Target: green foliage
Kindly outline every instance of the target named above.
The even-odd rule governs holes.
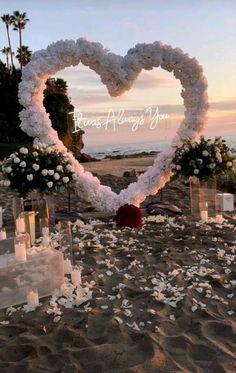
[[[175,176],[183,176],[187,178],[191,176],[195,176],[202,180],[207,179],[215,175],[227,174],[229,172],[233,170],[233,161],[234,161],[232,153],[230,149],[222,138],[217,136],[214,140],[206,139],[202,136],[199,142],[196,142],[188,139],[184,145],[177,149],[172,164],[172,170]]]

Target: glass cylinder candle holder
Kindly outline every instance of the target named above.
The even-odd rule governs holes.
[[[23,233],[26,232],[26,228],[25,219],[23,213],[21,213],[16,219],[15,221],[16,233],[17,234]]]
[[[39,298],[38,289],[36,288],[31,287],[27,288],[27,304],[29,308],[33,310],[37,307],[39,306]]]
[[[208,219],[208,203],[204,201],[205,202],[200,202],[199,205],[200,215],[200,219],[203,221],[207,221]]]
[[[7,239],[7,236],[5,227],[1,227],[3,228],[0,228],[0,240],[4,240]]]
[[[26,253],[25,239],[24,235],[19,235],[14,238],[14,239],[15,257],[17,261],[21,262],[25,262],[27,260]]]
[[[72,237],[71,222],[69,221],[59,221],[58,225],[59,229],[59,238],[60,246],[64,254],[64,258],[70,260],[72,265],[73,265],[74,260],[73,259]]]
[[[33,211],[28,211],[23,213],[20,215],[24,217],[25,225],[25,232],[29,233],[30,237],[31,244],[32,246],[35,241],[35,212]]]
[[[49,219],[45,218],[40,218],[40,226],[41,236],[49,236]]]

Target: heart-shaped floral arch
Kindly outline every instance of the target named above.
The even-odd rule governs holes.
[[[119,206],[129,203],[139,206],[142,201],[149,195],[155,195],[169,180],[172,174],[170,165],[177,146],[181,146],[186,139],[194,139],[203,128],[208,107],[207,92],[207,82],[202,68],[195,58],[191,58],[180,49],[156,42],[149,44],[139,44],[129,50],[125,57],[108,52],[100,43],[90,42],[82,37],[76,41],[71,40],[59,41],[50,45],[45,49],[35,52],[30,63],[25,66],[22,73],[22,80],[19,86],[19,100],[24,109],[20,112],[21,127],[28,135],[35,138],[35,143],[44,143],[55,146],[59,151],[65,151],[67,156],[71,161],[77,174],[76,185],[78,195],[89,201],[100,210],[107,211],[115,211]],[[50,119],[43,105],[43,92],[45,88],[45,83],[48,78],[66,67],[78,65],[80,62],[95,71],[101,78],[102,83],[106,85],[110,96],[118,96],[131,88],[136,78],[143,69],[149,70],[159,66],[168,71],[173,73],[176,78],[180,80],[183,88],[181,94],[184,100],[185,109],[185,116],[174,138],[170,147],[156,157],[153,165],[143,174],[139,176],[137,182],[130,184],[127,189],[121,191],[118,195],[111,191],[110,187],[101,185],[99,180],[89,172],[85,172],[82,166],[67,149],[59,139],[56,131],[52,128]]]

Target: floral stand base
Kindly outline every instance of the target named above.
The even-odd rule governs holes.
[[[32,289],[37,289],[40,298],[48,296],[52,294],[56,288],[60,288],[64,281],[64,263],[63,254],[55,250],[40,247],[38,248],[32,248],[27,251],[27,262],[20,262],[16,261],[14,253],[0,255],[0,309],[24,303],[26,303],[27,296]]]
[[[196,177],[190,177],[189,182],[190,180],[190,194],[191,210],[191,214],[195,217],[199,219],[201,218],[201,211],[207,211],[207,216],[212,217],[216,217],[216,196],[217,192],[216,185],[216,179],[210,179],[205,181],[201,181]]]

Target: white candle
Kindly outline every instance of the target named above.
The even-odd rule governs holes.
[[[200,211],[200,216],[202,221],[207,221],[208,219],[208,211],[207,210],[204,210]]]
[[[6,230],[5,229],[1,229],[3,230],[0,230],[0,240],[5,240],[7,238],[6,234]]]
[[[0,207],[0,228],[2,228],[3,220],[3,213],[1,205]]]
[[[75,285],[81,285],[81,271],[78,269],[74,269],[73,271],[72,269],[71,275],[72,283]]]
[[[49,228],[47,227],[42,227],[42,235],[45,236],[49,236]]]
[[[16,232],[19,233],[24,233],[26,230],[25,225],[25,221],[23,217],[20,217],[16,219]]]
[[[30,291],[28,295],[27,296],[27,303],[30,308],[37,308],[35,307],[39,306],[39,300],[38,293],[39,292],[31,290],[33,291]]]
[[[72,267],[71,262],[67,257],[64,261],[64,270],[65,274],[70,274],[72,271]]]
[[[49,247],[50,245],[50,237],[48,236],[43,236],[42,241],[42,246],[45,247]]]
[[[15,257],[17,261],[25,262],[26,260],[26,248],[24,243],[16,243],[15,246]]]
[[[224,218],[223,218],[222,214],[217,214],[216,217],[216,223],[218,224],[222,224],[224,222]]]

